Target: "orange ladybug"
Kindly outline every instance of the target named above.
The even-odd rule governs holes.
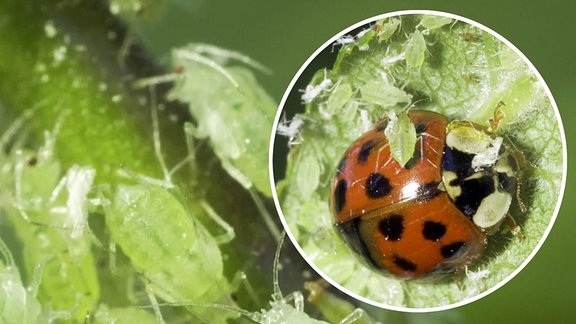
[[[369,266],[401,278],[412,279],[431,275],[443,275],[456,272],[473,263],[482,255],[486,244],[486,235],[496,232],[508,212],[513,194],[517,193],[520,164],[516,155],[503,144],[502,138],[493,134],[502,116],[498,106],[495,120],[491,120],[491,127],[486,127],[467,121],[456,121],[448,123],[445,117],[434,112],[420,111],[411,112],[407,115],[415,127],[417,139],[413,156],[403,167],[391,156],[388,139],[384,133],[389,120],[385,118],[354,142],[344,154],[338,166],[332,185],[330,204],[336,229],[342,238]]]

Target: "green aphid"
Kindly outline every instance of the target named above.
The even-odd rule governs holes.
[[[108,231],[114,244],[118,245],[130,261],[131,265],[137,273],[141,274],[148,296],[158,322],[163,322],[163,317],[156,297],[160,297],[166,303],[186,306],[195,320],[219,323],[238,315],[233,312],[214,312],[206,307],[193,305],[212,303],[235,306],[230,296],[238,286],[230,282],[224,275],[223,257],[219,245],[228,242],[234,238],[233,228],[223,221],[205,201],[197,196],[186,196],[180,188],[171,181],[170,177],[178,168],[187,165],[182,162],[170,172],[166,167],[162,155],[156,110],[152,110],[153,136],[156,153],[165,178],[161,180],[127,172],[133,183],[101,188],[101,197]],[[199,219],[211,219],[225,230],[224,234],[217,236],[209,232]],[[193,175],[196,171],[193,164],[189,164]]]
[[[425,28],[428,30],[432,30],[437,29],[445,25],[452,23],[454,20],[451,18],[445,16],[433,15],[422,15],[420,24]]]
[[[417,68],[421,66],[424,61],[425,57],[426,49],[427,49],[425,40],[422,34],[419,30],[415,30],[410,36],[406,44],[405,49],[405,58],[407,66],[413,68]]]
[[[19,241],[23,260],[22,273],[30,279],[38,272],[38,300],[48,312],[48,317],[63,318],[73,321],[83,321],[85,315],[93,310],[99,298],[100,289],[92,248],[91,236],[87,223],[88,196],[96,172],[90,167],[71,166],[64,175],[59,161],[54,154],[53,147],[57,132],[58,124],[54,132],[45,132],[45,141],[43,146],[36,150],[24,149],[19,138],[13,146],[8,147],[9,140],[4,136],[2,142],[3,149],[9,151],[9,156],[4,156],[5,160],[2,177],[12,179],[3,184],[2,196],[6,198],[2,207]],[[18,119],[15,124],[22,122]]]
[[[388,115],[389,120],[386,128],[384,131],[388,141],[392,157],[403,167],[412,157],[414,153],[417,136],[415,127],[406,113],[397,114],[391,111]]]
[[[271,196],[270,180],[268,170],[268,149],[272,127],[277,105],[259,84],[251,70],[243,66],[229,62],[238,61],[261,70],[265,69],[247,57],[238,53],[203,44],[194,44],[173,51],[172,55],[173,63],[182,70],[171,93],[172,97],[188,104],[189,111],[196,121],[196,128],[192,135],[199,139],[207,139],[227,172],[244,187],[248,189],[254,187],[266,196]]]
[[[36,299],[35,292],[35,288],[29,290],[22,282],[20,274],[9,249],[0,237],[0,323],[16,323],[33,324],[48,323],[42,309],[40,302]]]
[[[129,258],[132,265],[137,272],[142,274],[150,293],[161,298],[168,303],[180,303],[184,302],[234,304],[230,297],[234,289],[223,273],[223,262],[218,240],[197,220],[199,215],[213,212],[209,206],[199,200],[191,200],[187,203],[166,188],[158,185],[141,183],[133,185],[121,185],[116,187],[110,198],[110,205],[105,208],[106,224],[113,240]],[[213,312],[203,307],[190,307],[191,312],[201,320],[212,322],[234,317],[234,313],[226,312]]]
[[[378,40],[379,43],[388,40],[398,29],[401,24],[401,20],[397,18],[392,17],[378,22],[377,23],[379,26],[377,34]]]

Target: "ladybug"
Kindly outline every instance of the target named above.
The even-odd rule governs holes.
[[[503,143],[503,139],[494,134],[503,115],[499,103],[489,128],[469,121],[453,121],[449,123],[443,115],[428,111],[415,111],[408,113],[408,117],[415,127],[417,138],[413,155],[403,167],[391,156],[388,138],[384,135],[390,119],[385,118],[355,141],[346,152],[338,165],[331,189],[330,208],[334,218],[334,226],[341,237],[361,258],[368,265],[378,270],[406,279],[435,276],[440,277],[460,271],[477,260],[484,252],[487,236],[496,232],[507,215],[513,196],[519,197],[519,175],[521,168],[521,156]],[[518,200],[522,210],[524,205]]]

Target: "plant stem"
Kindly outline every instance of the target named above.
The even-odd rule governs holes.
[[[0,41],[0,97],[8,111],[4,114],[18,115],[29,109],[35,108],[35,114],[29,130],[33,139],[39,140],[45,130],[53,129],[59,119],[61,124],[56,147],[57,154],[66,168],[74,163],[93,166],[98,170],[97,182],[109,182],[120,165],[134,172],[150,175],[160,175],[157,161],[153,157],[151,138],[143,129],[149,129],[149,105],[138,103],[145,96],[134,91],[127,82],[155,67],[153,64],[139,64],[139,70],[130,69],[138,62],[131,62],[132,57],[120,57],[124,33],[122,26],[97,1],[46,1],[39,5],[33,2],[10,0],[0,3],[0,12],[6,13],[0,27],[1,36]],[[163,147],[169,157],[176,152],[177,143],[183,145],[183,135]]]

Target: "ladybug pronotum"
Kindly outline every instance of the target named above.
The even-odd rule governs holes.
[[[384,133],[389,119],[384,119],[354,142],[345,153],[338,166],[332,185],[330,204],[337,231],[343,239],[369,266],[401,278],[410,279],[431,275],[443,275],[456,272],[473,263],[482,255],[486,244],[486,236],[495,232],[507,215],[513,196],[518,197],[518,175],[520,171],[521,156],[504,144],[502,138],[493,135],[502,116],[499,105],[490,126],[486,127],[467,121],[454,121],[449,124],[444,116],[433,112],[419,111],[411,112],[407,115],[416,128],[417,140],[413,156],[403,167],[391,156],[388,140]]]

